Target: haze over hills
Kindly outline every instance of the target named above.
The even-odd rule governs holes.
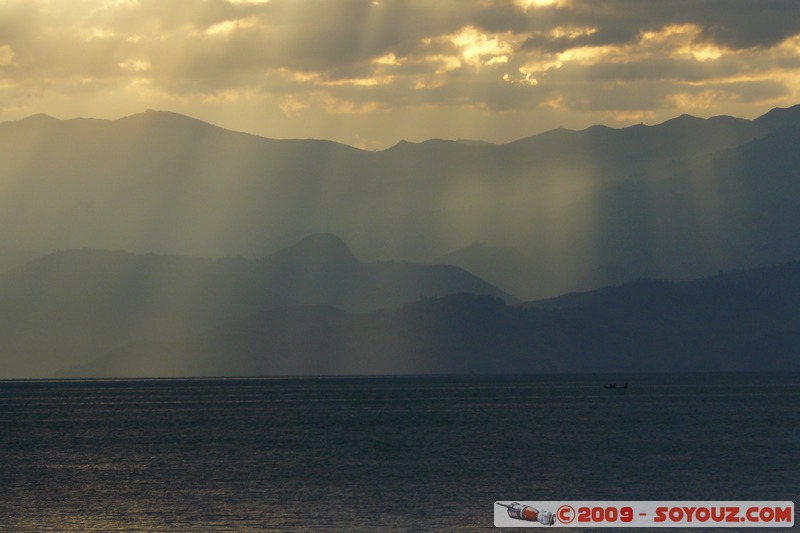
[[[440,296],[461,292],[490,295],[514,303],[516,299],[457,267],[421,265],[403,262],[362,263],[355,258],[345,244],[334,235],[313,235],[286,249],[257,260],[238,258],[211,259],[93,250],[75,250],[52,253],[0,275],[0,377],[51,377],[57,370],[84,363],[133,341],[177,339],[274,308],[302,305],[334,305],[348,311],[361,312],[398,306],[425,296]]]
[[[691,282],[640,280],[618,286],[548,301],[509,306],[496,298],[464,294],[420,300],[397,309],[351,315],[328,307],[305,307],[267,311],[176,342],[134,343],[66,373],[71,376],[306,375],[437,373],[671,372],[691,371],[800,371],[800,262],[781,266],[747,271],[734,271]]]
[[[160,339],[192,334],[219,323],[240,318],[286,302],[281,297],[218,261],[194,258],[147,255],[91,250],[76,250],[53,253],[32,261],[15,270],[0,274],[0,362],[2,377],[51,377],[57,369],[89,360],[121,344],[140,339]]]
[[[510,303],[517,301],[515,297],[497,288],[460,268],[448,265],[424,265],[403,261],[359,262],[341,239],[331,234],[314,234],[285,249],[250,263],[247,270],[260,283],[283,295],[292,305],[330,305],[350,312],[359,312],[395,307],[422,297],[442,296],[462,292],[486,295],[499,298]]]
[[[478,241],[497,248],[512,247],[541,266],[542,279],[525,297],[546,297],[607,282],[605,271],[682,280],[726,269],[768,265],[800,258],[798,153],[800,106],[770,112],[754,121],[719,116],[705,120],[684,115],[659,125],[615,129],[599,126],[582,131],[556,130],[503,145],[436,140],[416,144],[405,142],[376,153],[324,141],[267,139],[226,130],[174,113],[150,111],[113,121],[78,119],[62,121],[41,115],[0,125],[0,158],[4,163],[0,201],[0,241],[8,248],[42,251],[84,247],[205,256],[240,255],[259,258],[310,233],[330,232],[341,236],[365,259],[433,259]],[[521,287],[508,279],[503,287]]]
[[[434,263],[456,265],[509,292],[523,299],[530,299],[547,292],[549,282],[553,279],[554,274],[525,254],[512,247],[491,246],[485,243],[473,243],[468,246],[443,255],[436,259]]]
[[[583,131],[556,130],[503,145],[457,141],[404,142],[377,153],[325,141],[267,139],[226,130],[174,113],[150,111],[115,121],[84,119],[61,121],[42,115],[0,125],[0,244],[0,359],[5,377],[47,377],[71,367],[73,375],[142,375],[283,374],[530,371],[671,370],[795,368],[800,350],[798,258],[800,250],[800,106],[772,111],[757,119],[678,117],[659,125],[612,129],[598,125]],[[782,263],[788,266],[744,271],[678,284],[731,268],[745,269]],[[562,294],[636,279],[659,278],[673,281],[638,281],[583,294]],[[517,297],[536,300],[564,295],[555,299],[515,308]]]

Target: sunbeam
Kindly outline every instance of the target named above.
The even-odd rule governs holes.
[[[0,0],[0,523],[6,531],[471,531],[523,525],[664,526],[718,525],[739,512],[738,526],[791,526],[800,425],[800,7],[797,0],[103,0]],[[699,502],[678,501],[689,486]]]
[[[646,8],[624,0],[605,5],[588,0],[425,2],[338,0],[207,1],[191,9],[184,3],[61,1],[0,3],[0,118],[0,153],[2,157],[0,235],[5,248],[42,255],[73,249],[126,250],[130,262],[147,253],[205,258],[238,256],[225,275],[267,287],[259,305],[326,304],[361,311],[366,303],[404,304],[428,282],[432,295],[467,282],[449,282],[397,260],[431,263],[454,257],[503,290],[492,295],[530,300],[647,277],[685,280],[731,268],[747,268],[795,259],[793,159],[789,156],[798,86],[796,10],[762,10],[753,5],[717,18],[713,10],[668,1]],[[338,298],[303,298],[277,281],[267,283],[243,266],[316,234],[335,234],[361,261],[348,261]],[[147,313],[125,308],[132,333],[110,335],[119,341],[146,336],[162,341],[204,329],[212,300],[191,300],[217,281],[191,276],[176,290],[156,269],[136,290],[165,293],[147,300]],[[337,285],[326,269],[298,265],[291,287]],[[87,326],[68,341],[78,347],[99,338],[93,353],[107,349],[105,327]],[[153,308],[173,309],[182,318],[158,319],[136,327]],[[389,295],[377,289],[386,277],[405,280]],[[11,296],[14,275],[35,276],[23,268],[5,281]],[[373,261],[387,262],[373,273]]]

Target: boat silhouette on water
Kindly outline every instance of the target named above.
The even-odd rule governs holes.
[[[615,383],[612,383],[604,385],[605,390],[606,389],[627,389],[628,387],[628,383],[626,382],[625,384],[619,385]]]

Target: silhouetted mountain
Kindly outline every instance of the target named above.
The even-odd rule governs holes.
[[[523,299],[532,299],[541,298],[552,294],[556,279],[555,274],[542,266],[533,259],[513,247],[491,246],[485,243],[474,243],[466,247],[450,252],[436,259],[436,263],[458,266],[498,287]]]
[[[350,311],[359,312],[397,306],[424,297],[441,296],[461,292],[489,295],[513,302],[515,298],[462,269],[445,265],[423,265],[400,261],[386,261],[374,263],[360,263],[342,241],[331,233],[311,236],[286,249],[253,262],[251,269],[252,275],[263,284],[279,293],[295,305],[326,304]]]
[[[58,369],[87,361],[112,349],[137,340],[177,339],[278,306],[301,305],[334,305],[357,312],[397,306],[425,296],[439,296],[466,291],[502,297],[511,303],[515,299],[457,267],[417,265],[403,262],[360,263],[341,240],[332,235],[313,235],[294,245],[260,260],[232,258],[214,260],[197,258],[89,250],[57,252],[32,261],[0,276],[0,377],[46,377]]]
[[[269,255],[264,261],[276,266],[281,265],[293,266],[299,263],[321,265],[338,270],[352,268],[359,264],[358,260],[344,242],[334,234],[311,234],[294,245]]]
[[[572,294],[544,301],[521,304],[523,308],[555,311],[573,315],[582,315],[595,324],[601,326],[621,343],[616,358],[634,366],[646,360],[654,370],[787,370],[800,368],[800,345],[797,341],[800,330],[800,263],[794,262],[785,265],[751,270],[723,272],[715,276],[689,282],[668,282],[652,280],[642,280],[589,292]]]
[[[495,298],[463,294],[424,299],[398,309],[351,315],[329,308],[274,309],[175,343],[139,343],[114,352],[94,362],[69,372],[73,376],[208,375],[305,375],[412,373],[469,373],[634,372],[667,371],[800,371],[800,262],[765,269],[728,272],[692,282],[641,280],[587,293],[512,307]]]
[[[45,250],[86,247],[208,256],[237,255],[260,257],[311,233],[328,232],[343,236],[363,258],[433,259],[472,242],[511,244],[553,275],[546,295],[607,282],[608,264],[619,273],[686,279],[733,267],[751,267],[799,258],[798,130],[800,106],[774,110],[755,120],[715,117],[706,120],[684,115],[658,125],[614,129],[598,125],[579,132],[559,129],[503,145],[436,140],[400,144],[376,153],[325,141],[268,139],[229,131],[174,113],[150,111],[114,121],[79,119],[62,121],[40,115],[0,125],[0,148],[4,185],[0,195],[0,242],[11,248]],[[509,278],[503,286],[522,286]]]
[[[800,121],[800,106],[796,105],[789,108],[775,108],[760,117],[756,118],[753,122],[765,132],[777,131],[786,128],[796,128]]]
[[[728,268],[744,268],[792,261],[800,257],[800,210],[795,208],[800,200],[800,128],[782,130],[735,148],[674,164],[671,177],[657,180],[629,180],[605,189],[571,206],[566,210],[574,215],[565,223],[577,228],[590,228],[582,256],[585,261],[622,265],[634,272],[671,279],[695,277]]]
[[[10,244],[27,242],[32,250],[89,246],[100,248],[210,255],[238,254],[259,255],[311,232],[303,228],[321,226],[313,211],[316,194],[328,192],[319,188],[320,180],[335,180],[342,175],[330,165],[363,154],[356,149],[326,141],[276,141],[225,130],[175,113],[149,111],[114,121],[78,119],[61,121],[42,116],[0,124],[0,159],[4,161],[4,189],[2,198],[12,204],[2,213],[2,239]],[[299,228],[292,225],[297,219],[305,221]]]

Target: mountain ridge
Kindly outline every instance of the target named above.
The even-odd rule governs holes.
[[[127,343],[150,340],[168,342],[271,309],[307,305],[337,306],[354,313],[398,306],[424,296],[441,296],[455,292],[468,291],[504,298],[511,303],[518,300],[457,267],[420,265],[403,262],[372,264],[359,262],[339,238],[332,235],[314,235],[293,246],[255,261],[233,256],[216,259],[89,249],[61,251],[32,259],[0,274],[0,377],[50,377],[60,367],[78,365]]]
[[[0,193],[0,241],[9,248],[47,251],[85,247],[202,256],[240,255],[255,258],[284,247],[311,233],[328,232],[343,236],[359,256],[369,260],[402,259],[425,263],[474,242],[509,245],[540,262],[548,277],[542,281],[541,297],[588,287],[585,279],[602,284],[607,267],[644,276],[686,279],[731,267],[759,266],[800,257],[791,237],[800,233],[791,203],[800,200],[800,193],[785,184],[799,142],[792,129],[800,112],[800,106],[774,110],[756,119],[678,117],[655,126],[634,126],[616,129],[597,125],[580,131],[559,129],[500,145],[474,145],[442,140],[403,144],[374,153],[326,141],[269,139],[227,130],[177,114],[153,111],[114,121],[87,119],[64,121],[44,119],[45,126],[0,123],[0,150],[6,186]],[[740,208],[753,202],[745,192],[759,189],[760,201],[777,201],[764,224],[757,211]],[[773,193],[764,189],[769,182],[777,188]],[[734,238],[742,230],[747,238]]]
[[[464,294],[422,299],[396,309],[349,315],[318,307],[267,311],[172,344],[146,343],[126,346],[85,366],[71,369],[69,376],[109,377],[126,370],[128,376],[146,376],[169,369],[177,375],[228,375],[245,376],[476,373],[558,373],[742,371],[800,371],[800,261],[774,267],[728,272],[689,282],[672,282],[643,279],[580,295],[570,301],[533,302],[511,307],[493,297]]]
[[[593,124],[581,129],[573,129],[560,127],[521,137],[504,143],[492,142],[481,139],[454,139],[432,138],[416,142],[402,140],[377,152],[387,151],[400,145],[419,145],[429,143],[445,143],[488,148],[493,147],[501,147],[524,142],[543,136],[582,133],[600,130],[616,132],[638,131],[642,128],[649,129],[679,125],[684,128],[688,121],[695,124],[725,122],[729,124],[735,122],[740,124],[753,123],[762,124],[772,130],[791,123],[796,119],[800,122],[800,104],[791,106],[774,108],[753,119],[747,119],[726,115],[714,115],[704,118],[685,113],[655,124],[634,124],[626,126],[615,127],[602,124]],[[377,150],[366,150],[350,145],[327,139],[309,138],[280,138],[268,137],[250,132],[217,126],[211,122],[173,111],[148,108],[144,111],[112,119],[103,119],[87,117],[78,117],[62,119],[45,113],[37,113],[17,119],[0,122],[0,126],[29,122],[62,123],[89,121],[108,123],[157,117],[166,118],[249,136],[270,141],[319,141],[347,147],[360,152],[371,153]]]

